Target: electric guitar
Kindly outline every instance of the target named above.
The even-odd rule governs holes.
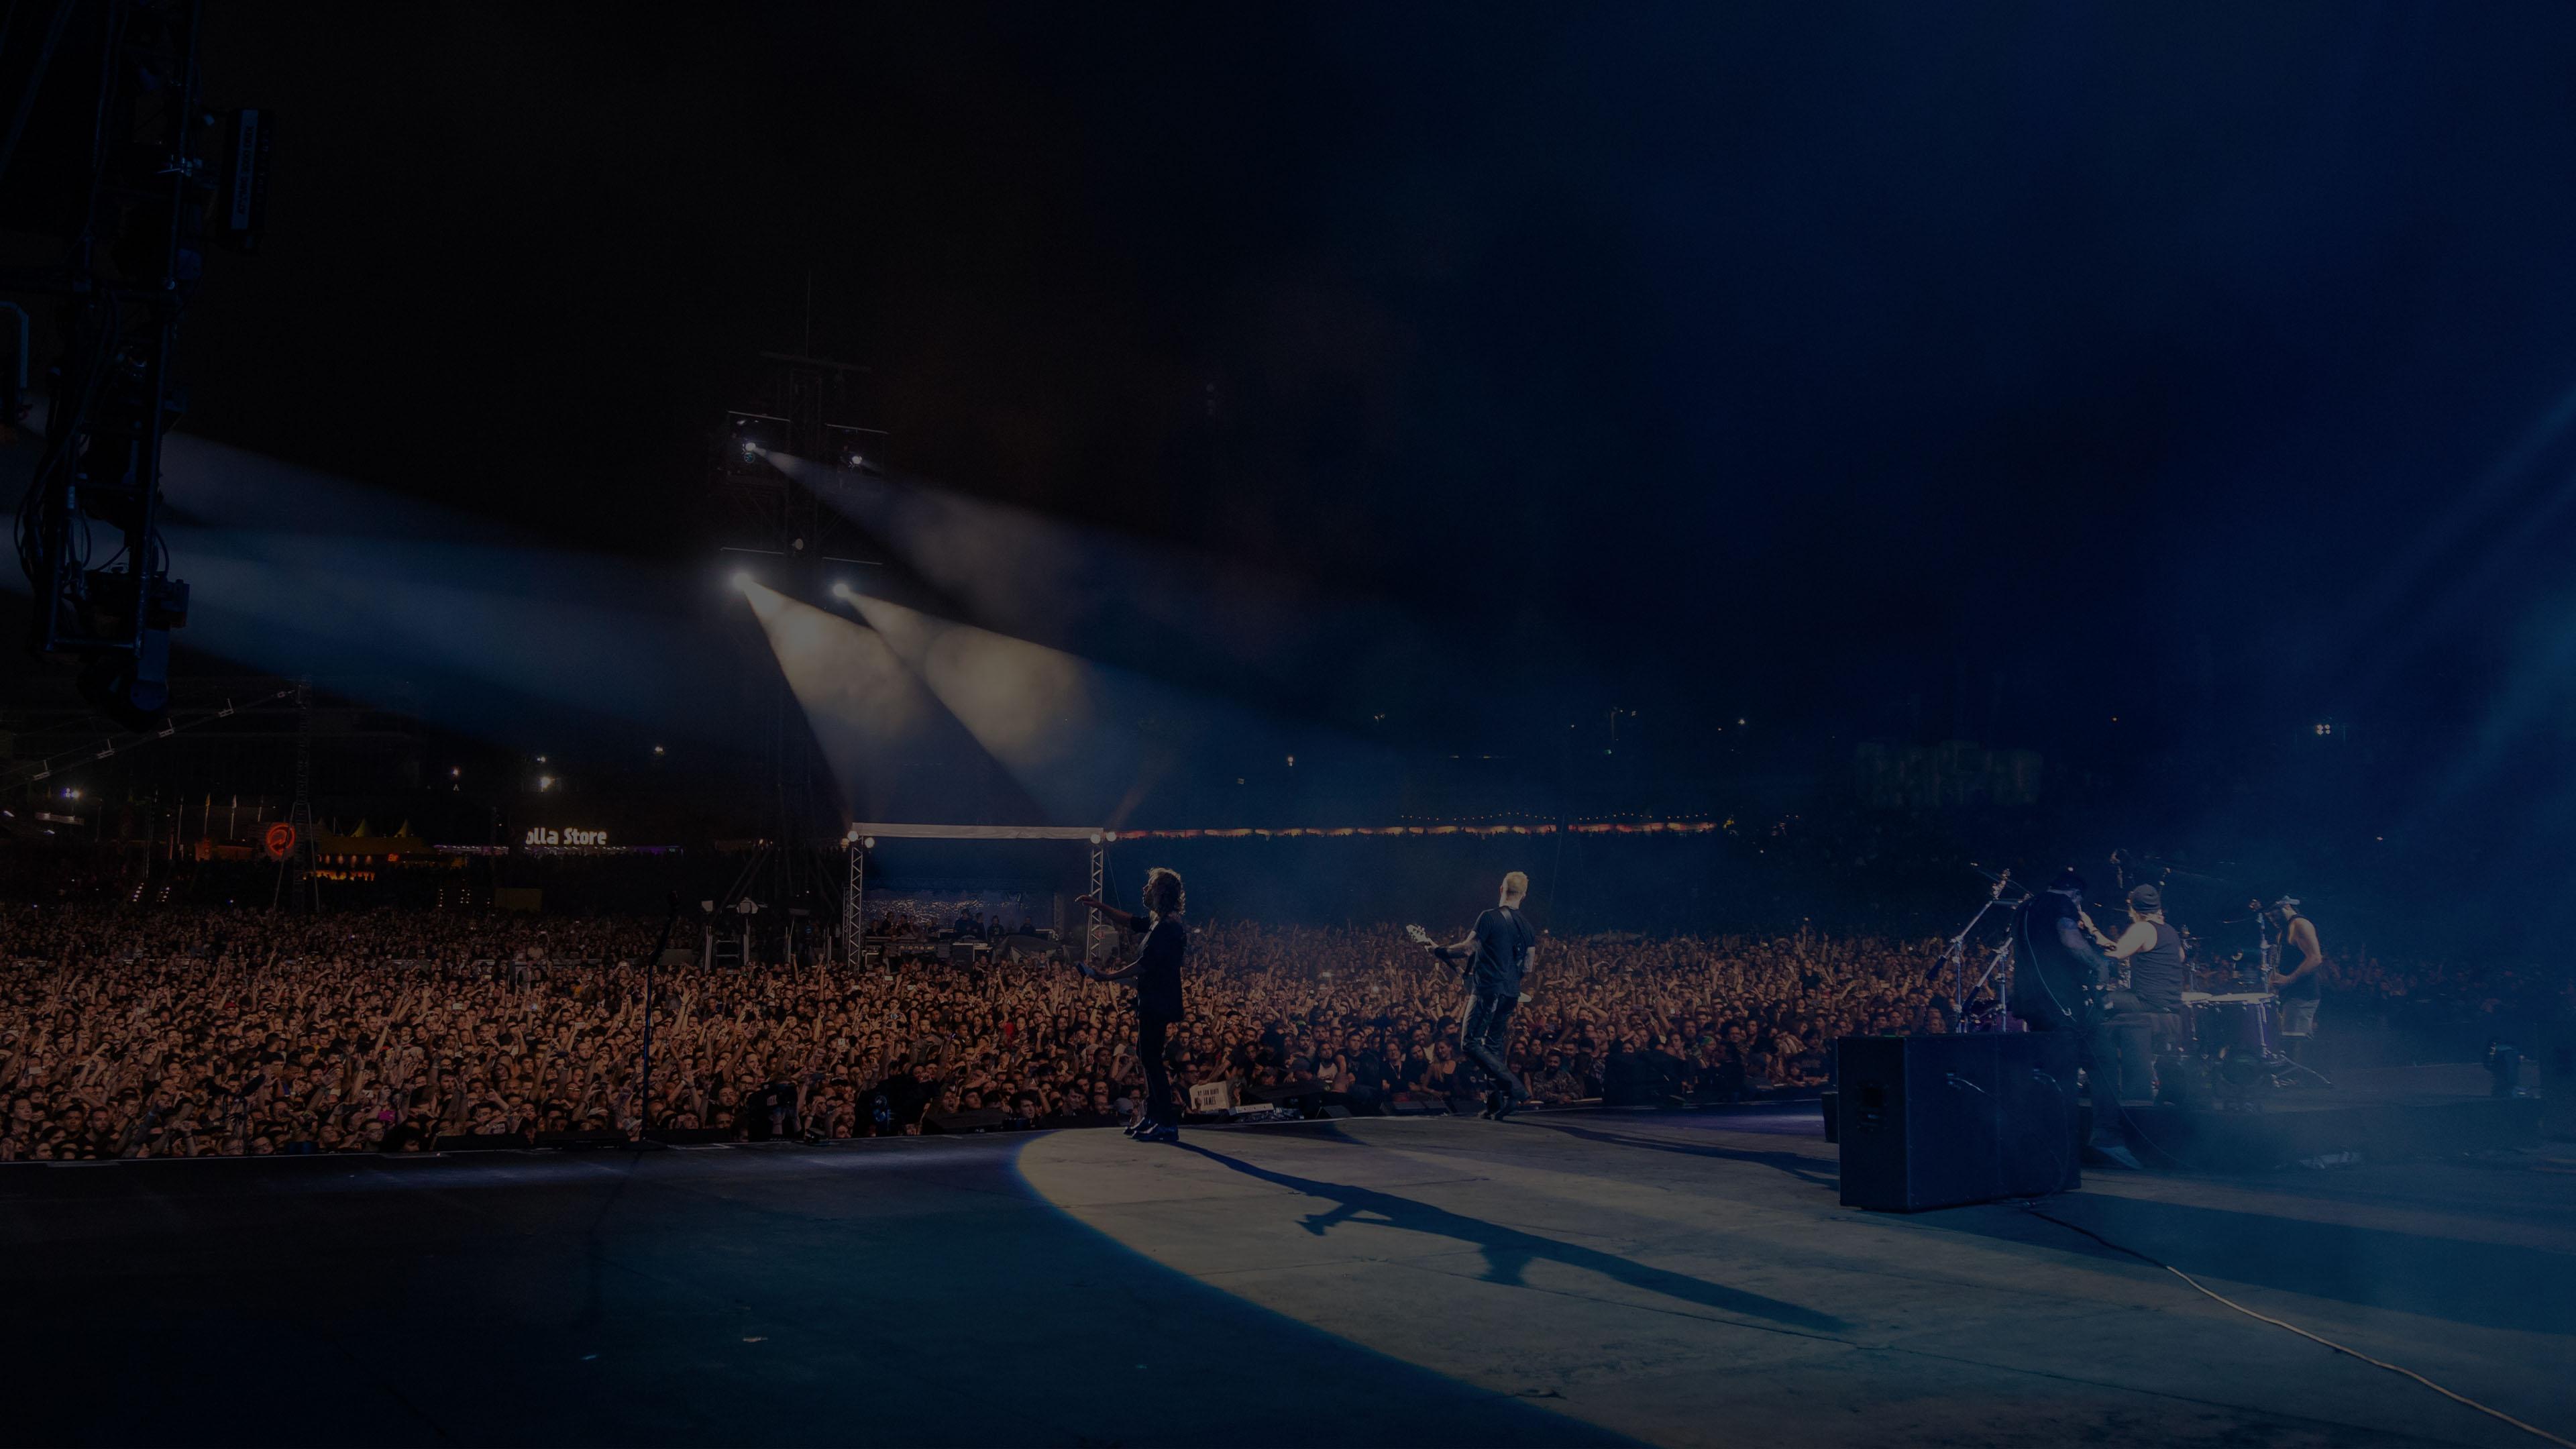
[[[1433,949],[1435,961],[1441,959],[1436,954],[1439,944],[1425,929],[1417,924],[1408,924],[1405,928],[1406,935],[1412,942]],[[1445,962],[1442,964],[1455,964]]]
[[[1420,925],[1408,924],[1405,929],[1408,938],[1415,943],[1438,950],[1439,944]],[[1443,963],[1457,964],[1463,977],[1473,969],[1472,952],[1470,959],[1462,963]],[[1531,1000],[1531,994],[1525,991],[1519,994],[1518,1000],[1525,1004]]]

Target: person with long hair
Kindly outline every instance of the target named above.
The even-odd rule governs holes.
[[[1136,989],[1137,1051],[1145,1078],[1145,1103],[1134,1138],[1142,1142],[1177,1143],[1179,1115],[1165,1058],[1169,1030],[1184,1018],[1182,978],[1186,954],[1186,932],[1181,919],[1186,899],[1182,876],[1167,867],[1154,867],[1148,874],[1142,895],[1152,924],[1132,963],[1105,972],[1085,963],[1084,973],[1104,981],[1133,984]],[[1138,919],[1086,895],[1079,903],[1132,924]]]
[[[2125,1142],[2125,1123],[2118,1095],[2118,1054],[2107,1027],[2101,999],[2103,988],[2115,976],[2112,964],[2086,937],[2083,926],[2089,919],[2081,905],[2087,882],[2071,867],[2059,873],[2047,890],[2034,893],[2016,909],[2011,1010],[2034,1032],[2063,1032],[2073,1037],[2093,1111],[2091,1140],[2083,1147],[2085,1163],[2138,1170],[2141,1164]]]

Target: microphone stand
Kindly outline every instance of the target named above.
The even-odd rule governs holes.
[[[2004,904],[2002,894],[2012,886],[2011,872],[2009,867],[1996,877],[1988,899],[1959,933],[1950,939],[1929,976],[1936,981],[1945,970],[1951,975],[1952,1022],[1963,1023],[1966,1013],[1966,1001],[1971,989],[1965,981],[1966,943],[1989,912]],[[1977,984],[1980,988],[1993,976],[1998,963],[1990,964]],[[2010,1030],[2009,1005],[2002,1012],[2002,1029]],[[2005,964],[2008,991],[2009,966]]]
[[[650,1140],[652,1104],[651,1094],[652,1036],[654,1007],[653,990],[653,974],[663,952],[667,950],[680,912],[679,900],[676,891],[669,894],[669,913],[660,938],[653,952],[644,962],[641,1068],[641,1092],[638,1108],[638,1146]]]

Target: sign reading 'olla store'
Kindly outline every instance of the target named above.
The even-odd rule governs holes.
[[[527,846],[606,846],[609,842],[608,832],[604,830],[566,829],[553,829],[542,827],[532,827],[527,832],[523,843]]]

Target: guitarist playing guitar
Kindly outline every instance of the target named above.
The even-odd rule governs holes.
[[[1523,997],[1522,986],[1535,952],[1536,932],[1519,909],[1529,887],[1526,873],[1513,870],[1502,879],[1498,905],[1481,913],[1469,935],[1447,946],[1433,941],[1417,927],[1409,931],[1439,961],[1467,961],[1472,997],[1461,1032],[1460,1054],[1497,1084],[1487,1095],[1483,1117],[1501,1122],[1527,1102],[1526,1090],[1507,1065],[1509,1021]]]

